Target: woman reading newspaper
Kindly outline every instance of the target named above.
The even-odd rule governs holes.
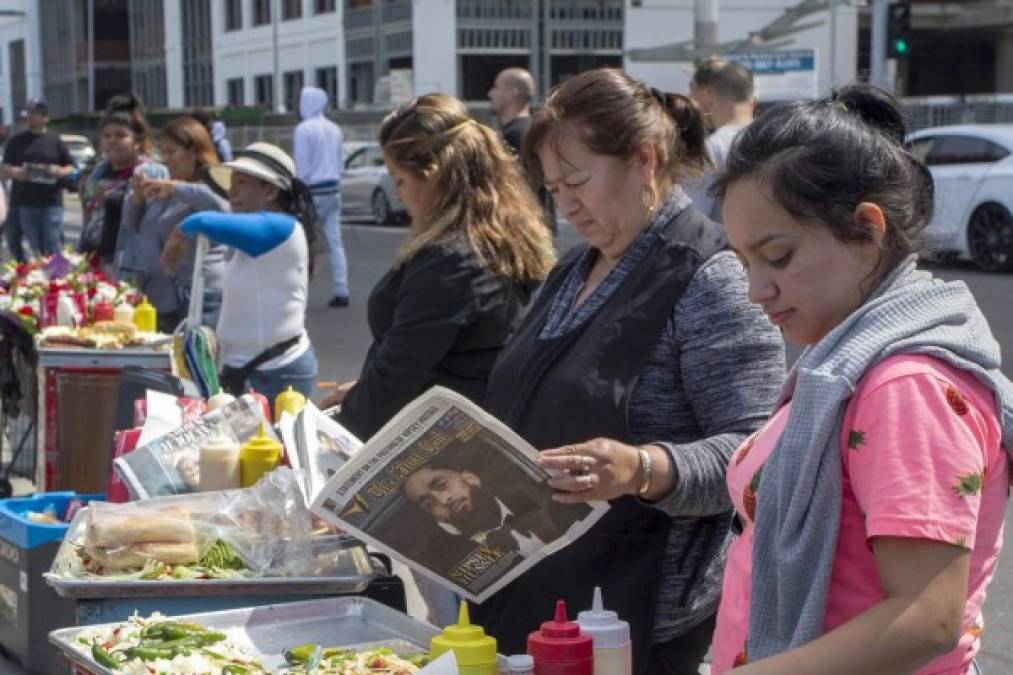
[[[604,69],[578,74],[555,90],[531,123],[524,155],[530,170],[553,194],[558,210],[586,241],[557,264],[511,343],[504,349],[490,379],[487,409],[540,450],[560,449],[542,454],[542,466],[567,472],[549,483],[559,489],[580,489],[579,494],[557,493],[557,500],[606,499],[613,507],[585,536],[544,560],[475,610],[504,653],[523,651],[527,633],[552,613],[555,600],[562,597],[573,608],[588,607],[596,584],[603,588],[605,602],[631,624],[636,673],[696,674],[711,641],[733,511],[723,479],[728,460],[737,445],[766,419],[785,375],[781,335],[748,300],[742,267],[727,246],[722,228],[695,210],[679,184],[698,175],[706,162],[703,116],[688,98],[656,92],[619,70]]]
[[[413,221],[408,238],[398,252],[393,267],[375,286],[368,300],[368,320],[374,339],[357,382],[346,383],[324,401],[322,407],[342,404],[338,421],[361,439],[368,439],[404,406],[437,383],[481,403],[492,365],[554,261],[552,242],[539,205],[518,166],[495,132],[473,120],[464,104],[448,94],[428,94],[398,109],[382,122],[379,137],[387,167]]]

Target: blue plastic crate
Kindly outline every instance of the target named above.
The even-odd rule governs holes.
[[[85,503],[105,500],[105,494],[79,495],[71,490],[63,492],[39,493],[29,497],[0,500],[0,538],[24,550],[29,550],[47,543],[63,539],[69,526],[67,523],[45,524],[35,523],[28,520],[28,512],[43,512],[50,510],[62,517],[71,501],[76,498]]]

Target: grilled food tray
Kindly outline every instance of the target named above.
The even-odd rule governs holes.
[[[223,632],[250,655],[259,657],[267,670],[274,671],[284,666],[283,650],[303,643],[317,643],[327,647],[333,646],[360,649],[387,647],[402,655],[428,650],[431,638],[439,633],[437,629],[370,599],[362,597],[342,597],[272,605],[250,608],[185,615],[175,618],[196,622],[209,628]],[[116,624],[58,629],[49,634],[49,639],[74,665],[77,671],[101,675],[111,675],[112,671],[97,663],[91,656],[90,649],[77,640],[86,631],[111,627]]]

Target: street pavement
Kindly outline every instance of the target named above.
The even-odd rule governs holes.
[[[362,223],[346,223],[343,232],[349,266],[351,304],[349,308],[337,309],[326,306],[331,297],[329,277],[330,273],[326,255],[318,257],[316,274],[311,282],[307,324],[320,364],[320,395],[334,384],[356,379],[371,342],[366,316],[367,298],[372,287],[389,268],[395,252],[404,239],[405,227],[383,227]],[[979,662],[986,674],[1013,673],[1013,550],[1001,559],[990,588],[985,610],[985,632]],[[937,275],[946,279],[962,279],[970,286],[1006,353],[1013,354],[1013,275],[984,274],[965,265],[932,268]],[[66,219],[68,239],[74,240],[79,229],[80,215],[75,196],[68,195]],[[558,246],[563,251],[579,239],[567,225],[561,224]],[[22,672],[11,664],[0,661],[0,674]],[[1013,356],[1003,366],[1007,375],[1013,378]],[[411,606],[417,612],[419,608],[417,597],[412,593]],[[1013,505],[1005,518],[1007,523],[1013,522]],[[793,360],[799,351],[791,348],[788,359]]]

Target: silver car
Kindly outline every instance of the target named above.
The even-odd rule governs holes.
[[[398,197],[391,178],[388,172],[378,143],[372,142],[350,143],[345,145],[345,167],[340,184],[343,215],[354,216],[370,215],[377,224],[390,224],[407,221],[407,214],[404,205]]]

